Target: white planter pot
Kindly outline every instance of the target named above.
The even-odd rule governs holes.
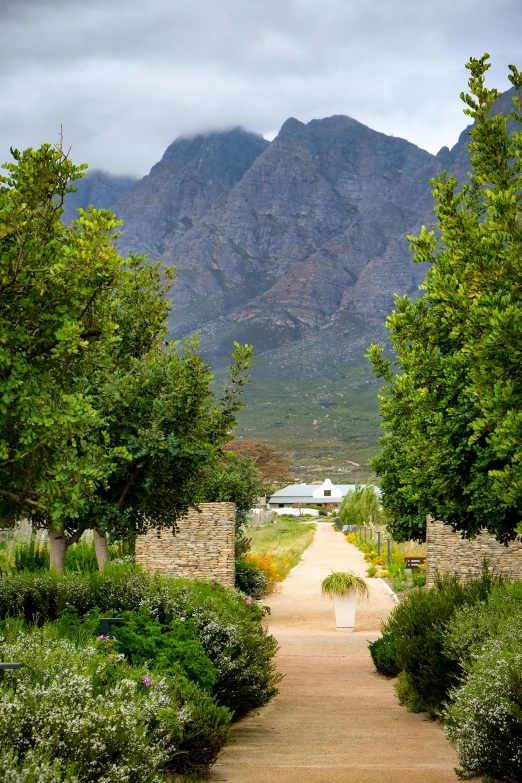
[[[357,595],[355,592],[351,592],[343,596],[334,596],[334,604],[337,630],[341,631],[352,632],[354,631],[356,609],[357,603]]]

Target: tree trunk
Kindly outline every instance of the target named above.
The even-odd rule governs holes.
[[[65,569],[65,559],[68,543],[63,530],[57,530],[50,527],[48,531],[50,550],[50,568],[56,568],[59,573],[63,573]]]
[[[107,538],[105,534],[101,534],[95,529],[93,533],[96,556],[99,569],[102,570],[110,558]]]

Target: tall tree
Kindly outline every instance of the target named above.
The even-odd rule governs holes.
[[[247,521],[247,513],[254,507],[263,487],[259,474],[250,458],[243,456],[232,451],[226,451],[225,445],[225,451],[217,461],[210,464],[198,480],[200,489],[199,502],[234,502],[236,506],[236,535],[240,536]]]
[[[364,486],[360,485],[356,485],[354,489],[347,492],[342,501],[339,511],[339,519],[344,524],[367,526],[381,523],[384,519],[378,494],[374,485],[370,484]]]
[[[79,218],[70,227],[62,224],[63,201],[86,166],[74,166],[60,148],[44,145],[38,150],[12,151],[14,162],[5,165],[8,175],[0,178],[0,514],[5,525],[25,516],[49,531],[52,565],[63,569],[66,548],[88,527],[95,526],[101,535],[108,530],[139,531],[149,526],[171,526],[196,497],[196,475],[215,458],[221,445],[228,440],[253,349],[236,345],[229,386],[216,404],[210,391],[211,373],[198,354],[197,341],[166,345],[165,317],[170,304],[164,299],[174,276],[135,257],[125,262],[116,251],[114,229],[119,225],[113,214],[105,210],[79,211]]]
[[[255,441],[244,439],[235,439],[228,442],[224,448],[228,451],[232,451],[245,457],[251,459],[259,473],[261,480],[266,484],[280,483],[287,480],[291,463],[287,456],[275,447],[271,445]]]
[[[522,529],[522,233],[521,210],[522,191],[521,74],[511,65],[509,78],[517,93],[510,116],[495,114],[494,104],[500,93],[485,86],[489,55],[478,59],[471,59],[466,67],[470,70],[469,94],[462,94],[467,114],[474,120],[469,147],[472,165],[470,180],[459,190],[455,175],[448,178],[444,172],[433,183],[440,237],[423,229],[419,237],[410,237],[415,261],[430,263],[423,298],[413,303],[406,297],[396,300],[396,309],[387,322],[396,356],[397,372],[378,346],[372,346],[369,355],[376,373],[385,380],[380,406],[387,434],[382,440],[383,451],[371,464],[382,479],[383,503],[392,520],[388,525],[397,540],[425,538],[425,518],[429,513],[469,537],[486,528],[501,541],[511,541]]]

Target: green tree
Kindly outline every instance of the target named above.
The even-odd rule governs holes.
[[[236,506],[236,536],[240,536],[246,522],[246,515],[254,506],[263,489],[263,483],[255,466],[251,459],[231,451],[225,451],[217,461],[210,464],[201,476],[199,502],[234,502]]]
[[[494,104],[501,93],[485,86],[489,55],[477,60],[472,58],[466,67],[470,70],[469,93],[461,96],[466,104],[465,113],[474,119],[469,147],[472,166],[470,181],[459,190],[456,177],[442,174],[432,182],[440,235],[422,230],[420,237],[410,237],[415,261],[431,264],[424,284],[425,296],[413,303],[408,297],[396,298],[396,309],[387,322],[396,358],[396,370],[377,345],[368,352],[376,373],[386,381],[379,400],[384,427],[389,431],[382,440],[383,451],[371,464],[380,476],[384,508],[392,518],[388,526],[396,540],[425,538],[425,519],[429,513],[469,537],[485,527],[502,542],[515,538],[522,516],[522,236],[521,209],[522,189],[521,76],[515,66],[510,66],[510,80],[517,92],[510,115],[495,114]]]
[[[229,384],[216,403],[209,387],[213,376],[199,355],[196,340],[167,344],[165,320],[169,305],[165,298],[174,277],[171,271],[148,265],[142,257],[124,261],[116,251],[114,229],[119,225],[113,214],[105,210],[81,210],[70,228],[62,223],[63,202],[86,166],[74,166],[60,148],[44,145],[38,150],[12,151],[14,162],[5,165],[8,175],[0,178],[0,516],[6,525],[26,516],[49,532],[52,565],[63,569],[66,548],[89,526],[99,531],[138,532],[147,528],[171,526],[196,498],[198,473],[216,459],[222,445],[229,439],[253,350],[248,346],[235,346]]]
[[[339,512],[339,518],[342,524],[348,524],[364,526],[381,523],[384,518],[379,499],[374,485],[369,484],[364,486],[360,485],[356,485],[354,489],[347,492],[342,501]]]

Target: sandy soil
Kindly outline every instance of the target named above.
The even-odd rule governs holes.
[[[319,522],[314,542],[284,583],[282,591],[268,600],[273,614],[267,619],[269,628],[279,641],[278,668],[285,676],[278,696],[258,714],[240,721],[234,728],[232,743],[227,747],[212,772],[209,780],[233,783],[411,783],[448,783],[457,781],[454,769],[458,763],[455,751],[445,738],[439,725],[426,719],[425,715],[413,715],[398,704],[392,682],[376,674],[366,644],[379,636],[380,624],[397,603],[379,580],[369,580],[370,599],[359,603],[354,634],[336,632],[333,604],[320,596],[320,582],[332,570],[351,570],[364,576],[366,567],[362,554],[328,524]]]

